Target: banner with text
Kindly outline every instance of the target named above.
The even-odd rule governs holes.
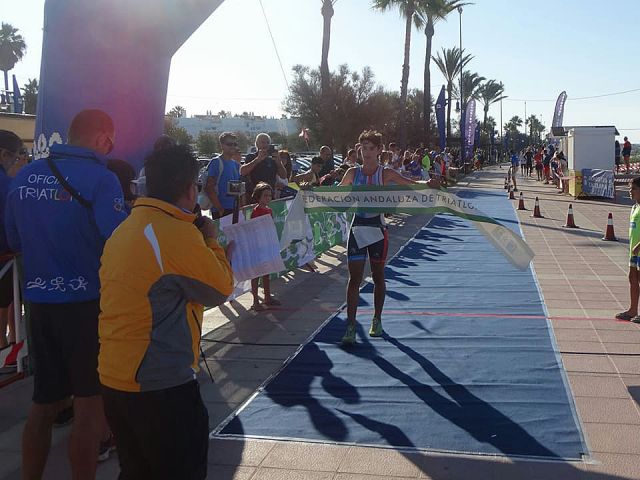
[[[471,221],[487,238],[515,267],[523,270],[527,268],[534,255],[532,251],[518,234],[480,211],[471,200],[460,198],[453,194],[443,191],[431,189],[423,185],[396,185],[392,186],[367,186],[321,187],[308,191],[301,191],[298,196],[304,203],[306,213],[311,214],[326,212],[390,213],[424,214],[449,213]]]
[[[582,182],[582,191],[584,195],[591,196],[609,198],[614,198],[615,194],[614,179],[614,174],[612,170],[587,169],[583,169],[582,172],[583,177]]]

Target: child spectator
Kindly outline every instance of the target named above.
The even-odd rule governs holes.
[[[630,306],[626,311],[616,314],[615,318],[619,320],[632,321],[635,323],[640,323],[640,318],[638,315],[638,304],[640,293],[640,275],[638,269],[640,265],[640,177],[636,177],[629,183],[629,191],[630,197],[634,202],[630,215],[629,240],[629,272],[628,277],[630,285]]]
[[[270,290],[270,279],[268,274],[251,280],[253,299],[253,304],[251,309],[255,311],[261,311],[265,309],[265,306],[276,306],[281,305],[280,301],[273,297]],[[264,182],[259,182],[256,186],[253,193],[253,199],[257,204],[253,210],[251,216],[252,219],[265,215],[272,215],[272,211],[268,206],[272,199],[273,195],[273,191],[271,186]],[[261,278],[264,292],[264,301],[262,305],[259,298],[258,292],[259,282]]]

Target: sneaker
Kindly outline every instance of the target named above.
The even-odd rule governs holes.
[[[74,417],[74,413],[73,406],[68,406],[70,407],[65,408],[59,412],[54,421],[53,428],[60,428],[68,425],[73,422]]]
[[[379,337],[383,335],[384,331],[383,331],[381,319],[379,318],[373,317],[372,322],[369,333],[369,336],[374,337]]]
[[[108,460],[111,452],[116,450],[115,438],[112,433],[107,440],[101,441],[98,454],[98,459],[97,457],[98,462],[102,462]]]
[[[342,345],[352,345],[356,343],[356,331],[355,324],[349,323],[347,327],[347,329],[341,341]]]

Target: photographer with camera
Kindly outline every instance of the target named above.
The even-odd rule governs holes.
[[[275,192],[276,186],[276,176],[286,180],[287,176],[287,172],[279,156],[275,147],[271,143],[271,139],[269,135],[265,133],[261,133],[256,136],[255,145],[258,152],[246,156],[245,164],[240,167],[240,175],[248,178],[246,191],[253,192],[257,184],[261,182],[267,183]]]
[[[204,191],[211,202],[211,212],[214,219],[219,218],[232,213],[239,197],[229,193],[228,188],[229,182],[236,182],[240,180],[240,165],[233,158],[237,150],[237,137],[232,133],[228,132],[224,132],[219,137],[222,153],[211,160],[208,167],[208,175]]]

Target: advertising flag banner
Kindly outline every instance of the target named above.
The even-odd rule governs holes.
[[[558,97],[556,102],[552,124],[552,127],[561,127],[563,123],[564,108],[567,97],[566,91],[562,91]]]
[[[464,125],[464,156],[465,160],[472,158],[475,138],[475,132],[477,120],[476,119],[476,103],[475,99],[470,99],[467,103],[465,108]]]
[[[13,75],[13,105],[14,113],[21,114],[23,113],[23,101],[19,86],[15,75]]]
[[[523,270],[527,268],[534,255],[532,251],[518,234],[480,211],[471,200],[460,198],[449,192],[431,189],[423,185],[388,185],[386,186],[366,186],[322,187],[299,192],[304,201],[305,211],[309,214],[324,212],[385,213],[427,214],[448,213],[472,221],[478,230],[517,268]]]
[[[446,138],[445,131],[446,127],[445,114],[445,108],[446,104],[445,95],[445,86],[443,85],[440,92],[436,102],[435,107],[436,118],[438,130],[439,140],[439,144],[440,150],[444,149],[446,145]]]
[[[116,130],[116,139],[113,157],[127,159],[135,168],[141,167],[145,156],[151,149],[158,136],[162,135],[170,65],[173,54],[214,11],[224,0],[188,0],[178,1],[138,0],[105,0],[97,1],[75,0],[46,0],[44,6],[44,30],[34,146],[34,159],[48,156],[50,146],[56,143],[64,143],[72,119],[79,111],[89,108],[103,110],[113,118]]]

